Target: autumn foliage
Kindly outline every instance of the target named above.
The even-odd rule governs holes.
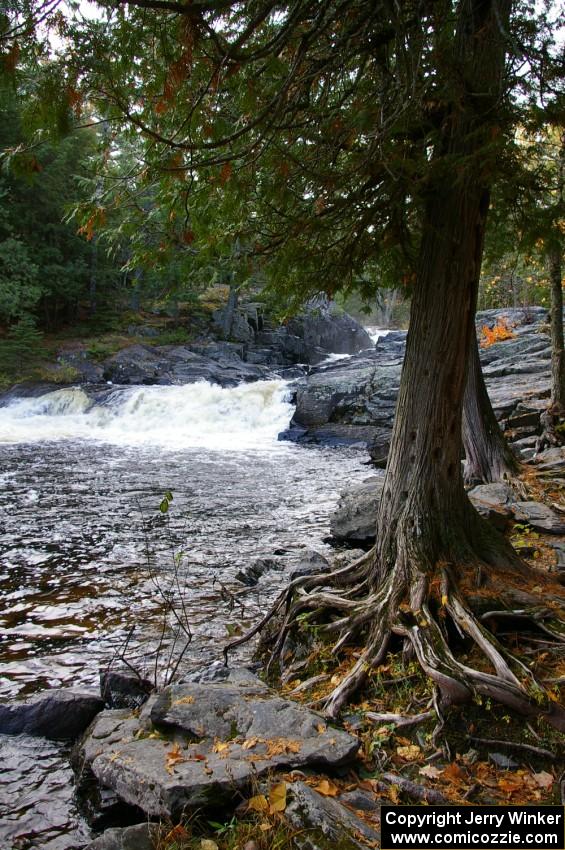
[[[491,329],[486,324],[482,327],[481,331],[480,348],[487,348],[495,343],[510,339],[515,337],[515,334],[505,319],[501,318]]]

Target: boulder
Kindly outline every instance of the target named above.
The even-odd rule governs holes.
[[[339,729],[329,727],[320,715],[280,697],[246,670],[240,675],[230,670],[224,682],[216,680],[171,686],[156,698],[152,697],[139,718],[120,712],[105,712],[95,721],[80,746],[80,764],[90,769],[101,785],[111,789],[127,804],[138,807],[150,816],[177,818],[186,809],[221,804],[249,786],[255,779],[275,770],[299,767],[340,765],[354,758],[358,748],[358,739]]]
[[[318,362],[320,351],[333,353],[354,354],[364,349],[370,349],[374,347],[372,340],[366,330],[354,319],[332,302],[322,299],[318,299],[309,305],[301,315],[290,320],[287,326],[288,333],[303,340],[305,350],[306,362]]]
[[[376,515],[384,484],[384,475],[373,475],[355,487],[342,494],[338,506],[332,515],[330,521],[330,529],[331,535],[336,541],[369,545],[374,542],[376,531]]]
[[[236,580],[249,587],[257,585],[258,581],[266,572],[273,571],[280,571],[284,569],[284,563],[279,560],[271,558],[258,558],[252,564],[237,572],[234,576]]]
[[[25,701],[0,704],[0,733],[13,735],[26,734],[33,736],[40,736],[55,740],[75,739],[86,729],[93,719],[104,707],[104,702],[98,694],[68,689],[51,689],[35,695]]]
[[[85,847],[84,850],[154,850],[158,846],[159,828],[157,824],[141,823],[129,827],[109,829]]]
[[[514,498],[512,490],[508,485],[501,483],[491,483],[489,484],[479,485],[470,490],[468,494],[471,501],[480,515],[491,522],[501,531],[505,531],[512,517],[512,510],[510,506]]]
[[[139,675],[133,670],[125,666],[121,668],[105,668],[100,671],[100,691],[106,707],[114,709],[128,708],[132,709],[139,708],[148,698],[154,688],[153,683]]]
[[[369,842],[375,847],[380,840],[380,833],[371,827],[353,811],[343,805],[340,798],[324,796],[308,785],[302,782],[293,782],[287,788],[287,805],[283,816],[299,831],[294,840],[297,847],[309,850],[333,850],[338,847],[342,850],[366,850]],[[375,816],[377,812],[376,802],[372,808]]]

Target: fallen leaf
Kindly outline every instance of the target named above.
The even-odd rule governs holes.
[[[463,779],[465,775],[462,769],[454,762],[451,762],[443,771],[442,778],[446,780],[457,782]]]
[[[201,850],[219,850],[218,846],[216,842],[210,839],[201,839],[201,843],[200,846]]]
[[[404,759],[409,761],[413,761],[417,759],[421,756],[421,750],[419,746],[415,745],[410,745],[406,746],[400,746],[396,748],[397,755]]]
[[[297,741],[284,738],[279,738],[266,741],[267,747],[267,757],[272,757],[278,755],[289,753],[296,753],[300,752],[301,746],[299,742]]]
[[[506,793],[510,795],[522,789],[523,785],[521,779],[514,777],[504,777],[498,780],[498,787]]]
[[[327,728],[325,724],[322,723],[318,723],[316,727],[317,731],[319,734],[323,734],[326,732]]]
[[[206,761],[206,756],[202,754],[197,753],[193,755],[192,755],[189,760],[192,761]]]
[[[213,746],[213,752],[218,753],[223,753],[229,751],[230,747],[230,743],[216,740]]]
[[[316,785],[314,787],[316,791],[325,796],[333,797],[337,796],[339,792],[339,788],[332,782],[326,779],[323,779]]]
[[[243,748],[241,749],[248,750],[256,746],[259,742],[259,738],[255,737],[253,738],[247,739],[243,742],[242,747]]]
[[[189,838],[189,834],[183,825],[179,824],[174,827],[166,834],[165,839],[165,843],[171,843],[185,840]]]
[[[395,805],[399,804],[399,788],[395,785],[391,785],[388,789],[387,793],[389,798]]]
[[[262,794],[253,797],[248,800],[247,804],[248,810],[259,812],[264,812],[268,811],[269,807],[269,803],[266,797]]]
[[[533,774],[533,777],[539,787],[547,789],[552,787],[554,780],[553,775],[546,771],[540,771],[542,772]]]
[[[190,704],[194,703],[194,696],[190,695],[174,700],[173,705]]]
[[[436,767],[432,765],[427,765],[424,767],[419,769],[419,774],[432,779],[435,779],[443,775],[443,770]]]
[[[272,829],[272,824],[267,821],[265,821],[260,824],[260,830],[264,832],[268,831]]]
[[[396,735],[394,740],[398,745],[407,746],[411,745],[411,740],[408,738],[402,736]]]
[[[181,751],[180,745],[177,743],[173,745],[170,751],[167,752],[165,758],[165,763],[166,769],[168,773],[172,774],[174,769],[175,764],[187,761]]]
[[[285,782],[280,782],[270,788],[269,795],[269,804],[270,802],[269,810],[270,814],[277,812],[283,812],[286,808],[286,797],[287,787]]]

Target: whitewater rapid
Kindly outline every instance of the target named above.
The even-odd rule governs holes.
[[[22,443],[67,440],[95,440],[115,445],[158,447],[169,449],[201,448],[221,451],[273,449],[277,444],[277,435],[287,427],[293,413],[288,382],[281,380],[270,380],[224,388],[203,381],[181,386],[140,386],[110,390],[99,400],[92,400],[81,387],[64,388],[35,398],[22,398],[14,400],[0,410],[0,443]]]

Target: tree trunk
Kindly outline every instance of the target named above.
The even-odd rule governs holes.
[[[561,254],[558,245],[551,250],[549,257],[549,271],[551,290],[551,337],[552,359],[552,373],[551,396],[552,406],[559,415],[565,415],[565,358],[563,320],[563,299]]]
[[[504,49],[498,25],[509,15],[510,2],[500,3],[466,0],[459,7],[457,51],[461,75],[468,89],[444,121],[443,136],[434,152],[434,158],[451,164],[450,169],[440,167],[440,179],[432,185],[424,211],[420,252],[407,344],[382,500],[378,511],[375,581],[381,583],[398,561],[413,563],[415,557],[425,568],[442,559],[453,561],[468,560],[473,551],[477,552],[476,518],[465,493],[460,461],[462,454],[462,412],[468,356],[475,331],[474,321],[490,187],[495,162],[484,153],[492,134],[493,106],[499,98],[504,64]]]
[[[472,334],[463,409],[463,441],[465,453],[464,478],[466,485],[497,482],[515,477],[519,470],[519,464],[504,436],[494,413],[485,384],[481,366],[476,335]]]

